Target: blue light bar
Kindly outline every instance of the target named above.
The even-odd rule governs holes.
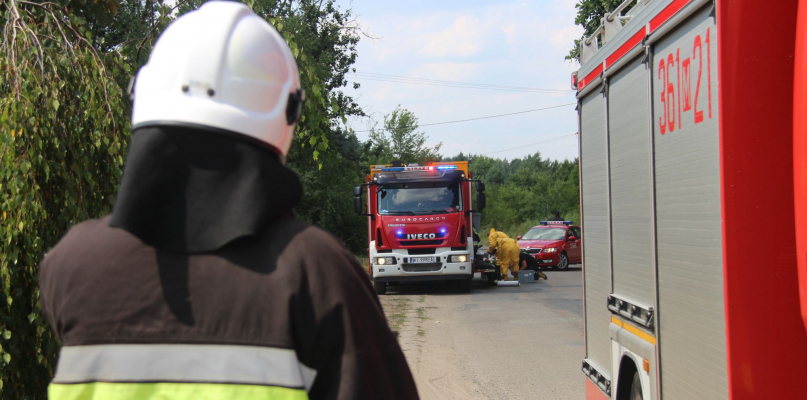
[[[437,166],[438,171],[439,170],[450,170],[457,169],[457,166],[455,165],[441,165]]]
[[[384,168],[380,170],[383,172],[401,172],[405,170],[405,168],[403,167],[393,167],[389,168]]]
[[[572,225],[573,223],[573,221],[540,221],[540,224],[543,225]]]

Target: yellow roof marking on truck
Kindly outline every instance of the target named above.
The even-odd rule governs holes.
[[[656,338],[653,336],[641,330],[635,326],[630,323],[621,320],[616,317],[612,316],[611,322],[620,327],[644,340],[656,346]]]
[[[458,170],[463,171],[468,178],[469,172],[468,161],[457,161],[455,162],[436,162],[423,165],[419,165],[422,167],[446,165],[456,165]],[[371,168],[369,180],[372,181],[375,174],[380,173],[382,168],[391,168],[393,164],[381,164],[377,165],[371,165]]]

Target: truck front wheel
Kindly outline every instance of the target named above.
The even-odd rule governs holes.
[[[373,281],[373,284],[377,294],[382,295],[386,294],[387,288],[387,283],[385,282]]]

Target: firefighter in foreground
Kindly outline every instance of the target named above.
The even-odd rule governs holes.
[[[50,400],[242,399],[417,399],[413,377],[364,271],[335,236],[292,219],[291,210],[301,200],[302,188],[297,176],[284,165],[304,99],[295,60],[280,34],[240,2],[209,2],[175,21],[159,38],[147,64],[139,71],[134,88],[133,133],[123,178],[112,215],[76,225],[43,259],[40,282],[43,310],[63,345],[49,392]]]
[[[503,232],[497,231],[492,228],[489,232],[488,238],[489,242],[488,254],[496,253],[496,263],[499,267],[502,280],[508,281],[508,270],[511,271],[515,279],[518,279],[519,263],[519,252],[520,250],[516,241],[510,238]]]

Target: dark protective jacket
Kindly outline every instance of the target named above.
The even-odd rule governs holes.
[[[526,261],[527,265],[526,264],[526,269],[536,271],[536,272],[541,271],[540,266],[537,260],[532,256],[523,251],[519,252],[519,265]]]
[[[40,276],[41,299],[44,312],[63,345],[49,392],[50,400],[237,399],[417,399],[415,384],[396,338],[390,330],[366,274],[338,239],[322,230],[287,217],[288,208],[276,207],[259,233],[251,233],[259,223],[239,224],[223,221],[217,225],[227,227],[227,235],[200,230],[164,240],[155,234],[145,234],[151,245],[126,229],[110,226],[110,217],[78,223],[43,259]],[[167,203],[185,204],[173,210],[186,222],[198,208],[207,212],[215,207],[169,198]],[[205,164],[202,171],[189,171],[203,181],[218,169]],[[176,191],[206,185],[188,179]],[[131,152],[125,174],[138,175],[129,168],[139,157]],[[242,199],[230,198],[222,203],[236,206]],[[148,207],[161,207],[162,203],[145,201]],[[160,215],[171,215],[170,209],[154,211]],[[137,206],[131,206],[130,215],[137,216]],[[247,225],[249,234],[236,234]],[[136,192],[122,186],[121,193]],[[182,223],[170,228],[182,231]],[[159,226],[158,221],[141,226]],[[226,179],[239,179],[238,173]]]

